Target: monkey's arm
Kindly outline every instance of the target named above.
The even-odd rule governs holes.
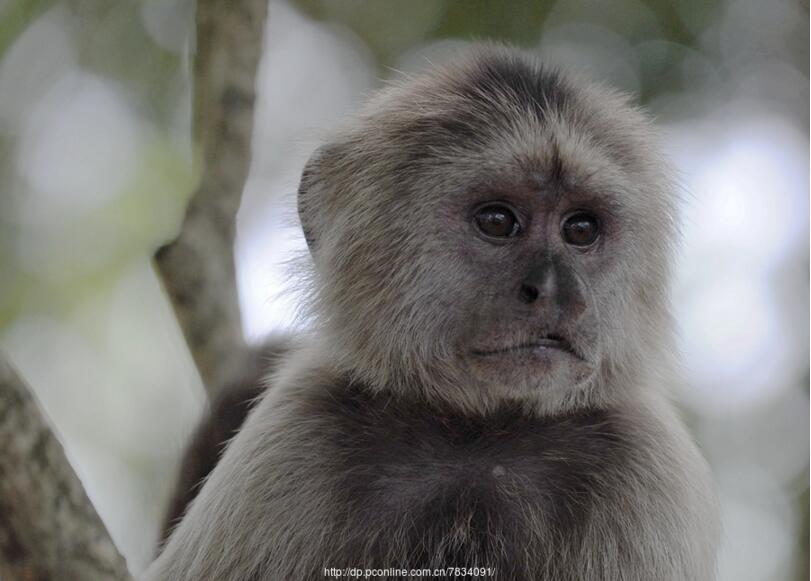
[[[205,479],[215,468],[228,442],[238,432],[254,402],[265,390],[260,377],[251,377],[229,387],[224,393],[220,394],[198,426],[184,454],[174,493],[169,505],[162,529],[161,543],[166,543],[174,527],[179,523],[187,508],[198,493]]]
[[[294,385],[279,383],[259,402],[225,452],[160,555],[143,576],[143,581],[244,581],[255,578],[306,579],[295,567],[301,562],[312,563],[314,559],[302,559],[303,555],[312,549],[323,530],[319,527],[319,507],[329,496],[322,490],[327,480],[313,471],[323,453],[315,449],[318,441],[309,428],[307,420],[296,410],[301,404]],[[262,571],[273,571],[273,577],[264,577]]]
[[[161,544],[165,543],[173,529],[180,521],[190,503],[198,493],[203,482],[217,464],[227,444],[241,428],[249,411],[268,387],[266,379],[278,365],[279,359],[286,354],[290,346],[290,339],[286,337],[273,337],[252,352],[240,376],[221,389],[197,427],[184,453],[173,495],[162,527]]]

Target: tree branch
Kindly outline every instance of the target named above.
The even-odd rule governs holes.
[[[247,357],[240,321],[233,250],[234,246],[236,215],[250,164],[256,72],[261,55],[268,0],[199,0],[197,8],[197,48],[194,63],[194,127],[196,140],[202,149],[203,174],[201,184],[189,204],[179,237],[156,253],[156,263],[198,369],[210,395],[234,376]]]
[[[60,444],[54,436],[20,377],[4,359],[0,356],[0,580],[69,581],[104,581],[131,580],[126,565],[85,493],[81,483],[73,471]]]

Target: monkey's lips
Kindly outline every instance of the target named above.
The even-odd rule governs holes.
[[[469,352],[470,373],[486,385],[498,385],[521,394],[542,392],[567,388],[579,384],[593,372],[593,366],[566,337],[555,334],[545,334],[529,338],[525,334],[522,338],[513,336],[512,342],[503,335],[498,342],[492,340],[478,345]]]
[[[573,349],[571,345],[566,339],[559,335],[548,335],[527,342],[493,348],[477,349],[472,350],[474,355],[480,357],[495,357],[516,354],[533,354],[544,355],[558,352],[581,359],[583,358]]]

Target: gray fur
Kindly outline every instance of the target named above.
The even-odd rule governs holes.
[[[484,47],[460,63],[382,90],[356,118],[313,156],[302,179],[298,206],[314,263],[311,291],[314,327],[272,379],[274,387],[251,414],[145,579],[151,581],[323,580],[323,567],[496,567],[495,580],[713,580],[719,523],[709,472],[667,400],[663,388],[674,374],[672,335],[667,296],[676,223],[676,200],[648,120],[620,94],[539,66],[529,56],[504,48]],[[506,199],[528,218],[524,235],[506,244],[492,244],[476,236],[469,217],[476,203]],[[599,212],[604,233],[594,248],[581,252],[562,244],[557,228],[562,211],[585,208]],[[503,346],[518,345],[551,334],[565,337],[568,352],[495,355]],[[516,300],[519,286],[540,277],[549,293],[531,304]]]

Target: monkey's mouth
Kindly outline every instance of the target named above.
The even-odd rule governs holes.
[[[554,350],[562,352],[582,360],[582,358],[565,338],[556,334],[551,334],[526,342],[493,349],[473,349],[474,356],[487,357],[514,353],[527,352],[540,352],[550,350]]]

